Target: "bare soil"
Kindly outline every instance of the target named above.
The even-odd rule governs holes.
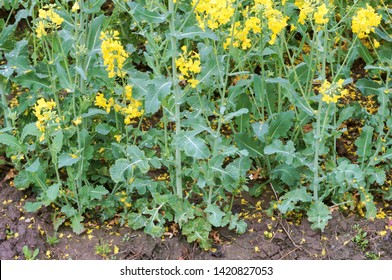
[[[31,200],[32,194],[25,191],[20,191],[3,182],[0,186],[0,259],[25,259],[22,249],[25,245],[31,250],[39,249],[38,259],[54,259],[61,260],[68,259],[85,260],[108,259],[140,259],[144,260],[157,259],[179,260],[184,259],[228,259],[232,260],[249,259],[331,259],[335,260],[356,259],[392,259],[392,234],[390,228],[392,224],[392,207],[383,205],[386,216],[373,221],[367,220],[354,213],[350,213],[346,216],[337,210],[332,212],[333,218],[323,233],[311,229],[308,221],[300,215],[283,219],[279,217],[268,217],[263,210],[258,210],[253,206],[261,199],[262,207],[268,203],[268,193],[261,198],[244,197],[246,204],[239,203],[233,207],[245,217],[249,230],[244,234],[239,236],[225,228],[213,230],[212,237],[214,241],[213,249],[206,251],[202,250],[195,244],[188,244],[185,238],[173,227],[169,227],[166,235],[162,238],[155,239],[147,235],[142,231],[134,231],[127,227],[122,226],[115,220],[99,224],[93,220],[86,222],[86,232],[81,235],[73,234],[70,227],[62,226],[57,233],[57,244],[50,244],[47,238],[55,235],[52,224],[50,208],[40,210],[36,213],[26,213],[23,208],[26,201]]]

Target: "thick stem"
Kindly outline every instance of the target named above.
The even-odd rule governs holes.
[[[181,94],[179,90],[179,86],[177,80],[176,58],[177,48],[177,40],[175,36],[176,32],[175,27],[175,17],[174,4],[173,0],[168,1],[169,6],[170,20],[171,45],[172,57],[172,76],[174,93],[175,105],[175,120],[176,126],[175,133],[178,138],[181,131],[181,114],[180,108],[181,98]],[[182,180],[182,166],[181,153],[180,149],[176,146],[175,157],[175,162],[176,184],[176,191],[177,195],[181,198],[183,197]]]

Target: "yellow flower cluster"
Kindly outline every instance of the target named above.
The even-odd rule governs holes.
[[[101,32],[100,38],[102,41],[101,49],[104,62],[104,64],[107,68],[106,69],[108,73],[109,78],[112,78],[116,76],[123,77],[126,73],[122,69],[125,62],[129,55],[124,49],[119,40],[119,32],[115,30],[113,31]]]
[[[117,112],[121,113],[124,117],[124,125],[128,125],[132,124],[134,119],[143,116],[144,111],[139,108],[143,105],[139,100],[135,100],[132,96],[132,92],[133,90],[131,85],[126,85],[124,90],[123,99],[121,104],[116,103],[113,97],[106,99],[102,93],[97,93],[94,104],[98,107],[105,109],[107,113],[111,113],[110,112],[112,108]]]
[[[194,6],[194,10],[196,14],[196,18],[200,27],[204,30],[206,26],[212,30],[216,29],[220,26],[227,24],[231,19],[234,14],[235,10],[233,4],[236,0],[192,0],[192,5]]]
[[[315,0],[295,0],[294,4],[300,9],[300,12],[298,22],[301,24],[305,24],[306,20],[314,18],[316,24],[319,25],[318,28],[319,29],[324,25],[328,23],[329,22],[329,18],[327,16],[329,10],[327,6],[323,1]]]
[[[277,36],[287,25],[287,21],[289,17],[283,15],[281,11],[272,8],[270,9],[265,11],[264,14],[267,17],[268,21],[268,28],[271,30],[272,34],[270,39],[269,44],[274,44]]]
[[[359,39],[367,38],[370,33],[370,32],[374,32],[374,28],[378,26],[381,22],[382,17],[376,13],[374,9],[369,5],[367,3],[367,8],[360,8],[357,12],[357,13],[352,19],[352,29],[353,33],[357,34]]]
[[[46,5],[43,9],[39,9],[39,13],[38,16],[41,20],[37,23],[36,32],[38,38],[42,38],[42,37],[47,35],[47,33],[46,28],[50,28],[57,29],[60,27],[64,20],[55,10],[56,6],[53,4],[49,5]]]
[[[43,142],[45,135],[44,133],[46,130],[47,125],[52,121],[53,121],[58,124],[60,120],[59,119],[56,112],[52,110],[56,107],[56,103],[52,100],[47,101],[46,102],[44,98],[40,98],[34,107],[34,114],[37,118],[38,119],[36,123],[37,128],[42,132],[42,134],[39,140]]]
[[[200,73],[201,69],[200,60],[200,55],[197,53],[193,51],[187,52],[187,48],[188,47],[184,46],[181,48],[183,52],[176,60],[176,66],[179,70],[181,74],[179,77],[180,80],[185,80],[190,84],[192,88],[196,88],[196,87],[199,82],[198,80],[194,78],[194,75]]]
[[[232,44],[233,47],[237,48],[241,47],[244,51],[252,46],[251,41],[249,37],[249,35],[251,31],[255,34],[260,34],[261,32],[261,20],[258,18],[252,16],[245,20],[245,28],[240,21],[235,22],[233,30],[234,30],[234,33],[232,37],[227,38],[223,46],[226,49]]]
[[[320,94],[322,94],[322,101],[326,102],[328,104],[332,102],[333,103],[337,103],[338,99],[348,94],[348,90],[346,89],[342,89],[344,80],[340,79],[338,82],[331,84],[329,81],[325,80],[321,86],[319,90]]]

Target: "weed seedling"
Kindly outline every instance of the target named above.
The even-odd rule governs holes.
[[[95,248],[95,252],[96,254],[101,256],[103,257],[107,257],[107,256],[111,251],[110,245],[106,243],[101,243],[100,241],[100,244],[96,245]]]
[[[35,260],[35,259],[39,253],[39,249],[38,248],[33,251],[31,250],[25,245],[22,250],[26,260]]]
[[[47,243],[50,245],[54,245],[58,243],[59,241],[58,236],[57,238],[57,233],[53,233],[55,234],[52,236],[47,235]]]
[[[365,231],[362,230],[364,229],[359,228],[359,225],[355,225],[353,228],[357,231],[357,233],[352,239],[352,241],[356,243],[361,249],[361,250],[365,250],[367,247],[369,242],[367,238],[366,240],[367,232]]]

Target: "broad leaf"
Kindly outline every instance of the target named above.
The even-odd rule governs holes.
[[[79,214],[74,215],[76,216],[71,217],[71,227],[74,233],[79,234],[83,233],[85,230],[85,228],[82,222],[85,219]]]
[[[273,143],[265,147],[264,152],[265,154],[269,155],[274,154],[278,154],[281,160],[286,162],[285,163],[289,165],[293,163],[293,160],[295,156],[295,151],[294,142],[290,140],[284,145],[281,140],[275,139]]]
[[[89,194],[91,199],[94,199],[101,200],[103,196],[109,193],[109,192],[106,188],[101,185],[99,185],[97,186],[91,190]]]
[[[234,139],[240,149],[245,149],[249,152],[249,156],[254,157],[252,158],[259,157],[263,157],[262,144],[260,141],[244,133],[238,133],[240,134],[235,134]]]
[[[312,197],[307,191],[305,187],[300,187],[300,188],[287,192],[286,194],[281,197],[282,202],[279,206],[278,204],[278,209],[284,214],[285,214],[289,211],[293,210],[296,203],[299,202],[308,202],[312,201]]]
[[[59,189],[61,185],[61,183],[58,183],[53,185],[48,188],[46,194],[49,199],[53,202],[56,200],[59,194]]]
[[[311,205],[307,213],[308,217],[308,220],[312,223],[311,228],[314,230],[319,229],[324,232],[324,229],[328,222],[332,217],[328,208],[324,203],[320,201],[316,201],[315,203]]]
[[[24,208],[27,212],[31,213],[35,212],[39,209],[41,208],[42,204],[42,202],[26,202],[24,206]]]
[[[63,153],[59,156],[58,161],[58,167],[59,169],[63,167],[71,166],[76,163],[82,158],[78,157],[75,157],[72,155],[65,153]]]
[[[166,20],[166,16],[155,12],[150,11],[141,6],[141,5],[134,2],[128,1],[127,3],[130,8],[131,8],[130,12],[136,21],[139,22],[144,21],[150,23],[155,23],[157,24],[162,23]]]
[[[8,134],[0,134],[0,144],[2,144],[15,148],[19,149],[21,147],[16,137],[13,136]]]
[[[204,211],[209,214],[207,216],[208,220],[213,226],[218,227],[225,226],[223,225],[222,224],[222,220],[225,215],[225,214],[218,206],[210,204]]]
[[[181,133],[177,139],[176,143],[177,147],[184,151],[186,155],[198,159],[205,159],[209,157],[210,155],[210,151],[206,144],[205,144],[204,140],[193,135],[192,131],[188,132],[185,132]]]
[[[286,136],[287,133],[290,129],[293,124],[294,115],[294,111],[285,111],[287,112],[282,112],[277,114],[275,119],[271,120],[269,128],[268,135],[271,139],[275,139]]]
[[[355,145],[357,146],[357,150],[356,154],[364,160],[366,160],[372,153],[371,149],[372,147],[372,140],[374,128],[369,126],[365,126],[364,128],[363,126],[362,132],[359,138],[355,141]]]

